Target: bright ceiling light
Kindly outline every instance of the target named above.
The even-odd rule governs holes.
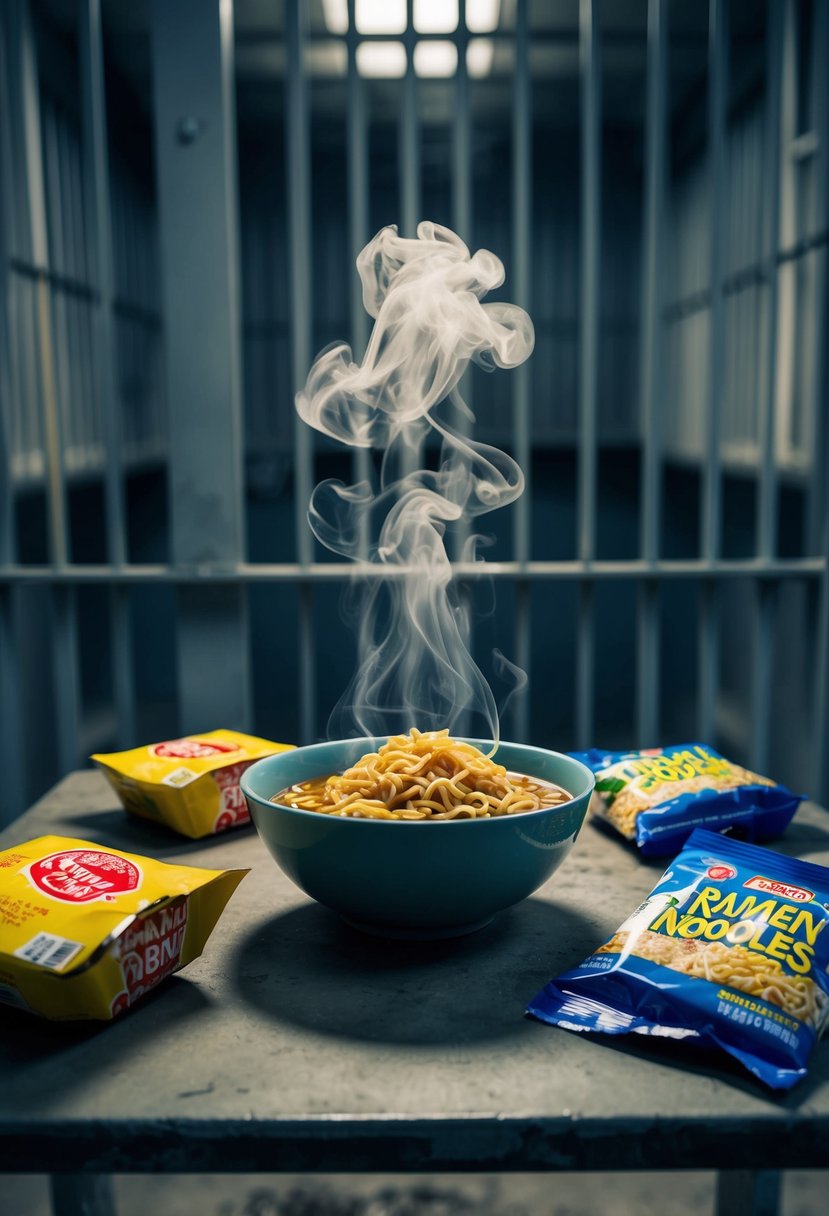
[[[469,41],[467,48],[467,68],[470,78],[482,78],[491,73],[494,55],[494,43],[492,39],[486,38],[474,38]]]
[[[347,0],[322,0],[324,20],[328,32],[335,34],[346,34],[348,30],[348,5]]]
[[[414,51],[414,61],[415,73],[421,77],[451,77],[457,69],[457,47],[453,42],[443,41],[421,41],[416,44]]]
[[[467,0],[466,9],[466,24],[469,31],[473,33],[492,33],[498,28],[500,13],[500,0]]]
[[[406,74],[406,51],[404,45],[399,42],[374,41],[360,43],[357,48],[356,55],[357,68],[360,75],[367,78],[400,78]]]
[[[356,0],[355,9],[355,21],[357,32],[364,34],[399,34],[405,32],[407,25],[407,9],[406,0]]]
[[[458,7],[458,0],[414,0],[413,15],[413,22],[415,30],[420,33],[450,33],[456,30],[459,18]]]

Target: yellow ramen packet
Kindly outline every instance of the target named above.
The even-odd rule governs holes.
[[[46,835],[0,852],[0,1001],[57,1020],[87,1019],[111,1020],[170,975],[198,957],[233,891],[248,871],[243,869],[220,871],[173,865],[81,840]]]
[[[254,762],[266,756],[289,749],[291,745],[277,743],[231,730],[216,730],[207,733],[139,747],[118,753],[96,754],[91,757],[102,769],[126,809],[139,816],[161,822],[189,838],[200,838],[249,823],[250,817],[239,783],[242,773]]]

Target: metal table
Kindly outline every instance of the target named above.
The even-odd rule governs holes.
[[[675,1043],[584,1037],[525,1018],[524,1004],[552,975],[580,960],[611,933],[650,888],[663,867],[645,862],[599,826],[588,823],[564,867],[534,896],[470,937],[437,943],[389,942],[360,935],[297,890],[276,868],[251,828],[204,842],[189,842],[123,813],[99,773],[73,773],[0,836],[0,847],[54,831],[165,859],[213,867],[252,866],[219,922],[203,956],[119,1021],[102,1027],[48,1023],[0,1006],[0,1170],[52,1174],[60,1214],[111,1211],[107,1174],[142,1172],[404,1172],[665,1169],[720,1169],[719,1206],[732,1212],[774,1211],[780,1169],[829,1166],[829,1043],[818,1046],[809,1077],[786,1095],[775,1096],[714,1054],[692,1054]],[[778,847],[785,852],[829,865],[829,817],[807,803]]]

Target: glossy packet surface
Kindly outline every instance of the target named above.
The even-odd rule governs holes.
[[[787,857],[767,849],[697,829],[641,906],[620,927],[614,936],[579,966],[554,979],[531,1002],[527,1011],[544,1021],[573,1030],[615,1034],[637,1033],[697,1041],[718,1047],[741,1062],[755,1076],[773,1088],[789,1088],[806,1074],[808,1059],[829,1018],[829,868]]]
[[[127,1009],[168,976],[199,956],[225,905],[247,870],[211,870],[168,864],[87,841],[47,835],[0,852],[0,1001],[57,1020],[85,1019],[110,1020]]]
[[[143,746],[118,753],[96,754],[91,757],[101,768],[126,809],[136,815],[161,822],[189,838],[200,838],[250,823],[250,816],[239,783],[242,773],[254,762],[291,746],[228,730],[215,731]]]
[[[802,799],[784,786],[732,763],[701,742],[640,751],[616,752],[594,749],[570,754],[593,770],[597,780],[590,806],[591,813],[607,821],[627,839],[635,842],[643,856],[666,856],[675,853],[697,826],[720,832],[734,827],[751,841],[773,839],[786,829]]]

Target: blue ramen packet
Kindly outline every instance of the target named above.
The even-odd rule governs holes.
[[[829,869],[698,828],[647,898],[609,940],[579,966],[555,978],[530,1002],[527,1012],[544,1021],[576,1031],[663,1036],[717,1046],[738,1060],[755,1076],[773,1088],[788,1089],[806,1074],[809,1055],[829,1020]]]
[[[597,779],[590,812],[607,821],[627,839],[635,842],[643,856],[669,856],[678,850],[696,826],[718,831],[736,828],[741,836],[753,840],[769,840],[784,832],[802,799],[783,786],[734,764],[706,745],[694,743],[641,751],[615,752],[596,749],[571,754],[593,771]]]

